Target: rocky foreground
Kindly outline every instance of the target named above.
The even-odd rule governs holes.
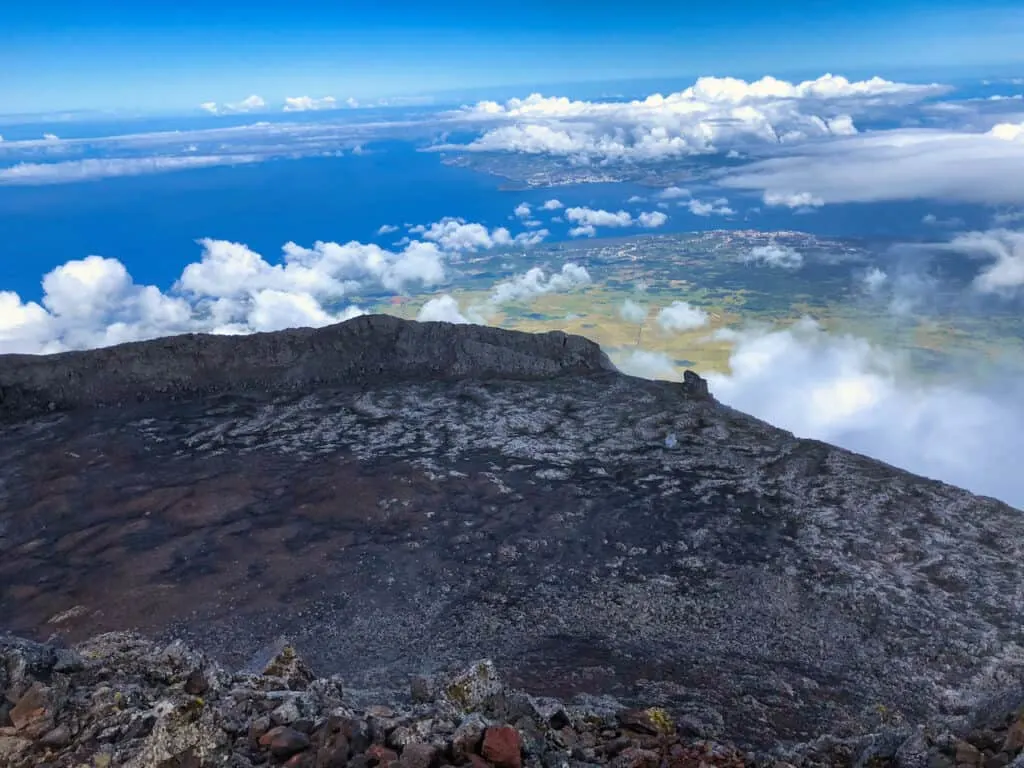
[[[284,645],[260,673],[233,674],[177,641],[163,646],[129,633],[111,633],[71,648],[0,637],[0,764],[6,768],[87,767],[165,768],[284,765],[296,768],[585,768],[607,764],[620,768],[790,768],[851,767],[872,768],[1021,768],[1024,764],[1024,709],[978,712],[956,732],[943,727],[913,727],[893,722],[880,710],[878,731],[858,738],[821,737],[813,743],[754,754],[706,737],[691,720],[675,718],[663,708],[626,708],[612,698],[579,697],[571,702],[531,696],[504,686],[491,661],[479,661],[454,673],[413,677],[403,702],[365,703],[350,695],[337,677],[316,679],[291,646]]]
[[[255,668],[284,635],[313,667],[384,703],[397,701],[409,678],[490,657],[508,683],[535,696],[612,695],[629,707],[661,707],[702,734],[727,737],[749,749],[810,741],[825,732],[851,738],[875,728],[881,712],[907,723],[955,722],[1002,692],[1024,689],[1024,514],[1007,506],[819,442],[804,440],[716,402],[698,375],[681,382],[644,381],[614,371],[596,343],[559,333],[536,335],[372,316],[330,327],[235,338],[186,336],[53,357],[0,357],[0,630],[40,640],[57,634],[70,643],[128,628],[165,642],[178,638],[231,669]]]

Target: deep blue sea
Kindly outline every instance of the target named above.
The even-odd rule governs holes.
[[[286,241],[310,246],[315,240],[376,242],[389,247],[403,232],[377,237],[380,225],[427,224],[449,215],[494,226],[507,226],[514,234],[524,229],[511,213],[522,201],[538,204],[555,196],[565,204],[609,209],[654,210],[652,203],[626,204],[630,195],[650,195],[651,190],[634,184],[589,184],[524,191],[501,191],[502,179],[474,171],[443,165],[437,154],[417,151],[412,144],[392,142],[375,145],[369,154],[284,160],[56,185],[0,187],[0,290],[13,290],[29,301],[41,296],[40,279],[48,271],[69,260],[94,254],[121,259],[137,282],[167,288],[201,252],[195,240],[206,237],[240,241],[274,261]],[[739,215],[728,219],[696,216],[681,208],[668,208],[669,222],[656,233],[721,228],[796,229],[824,235],[919,239],[936,233],[920,223],[925,214],[962,219],[965,227],[984,226],[990,213],[961,207],[946,208],[933,202],[874,205],[831,205],[807,215],[779,209],[750,213],[760,201],[728,191],[727,196]],[[549,240],[567,239],[568,224],[549,224],[546,212],[541,218],[553,233]],[[599,235],[622,236],[631,230],[601,229]],[[712,198],[718,193],[695,190],[699,197]]]

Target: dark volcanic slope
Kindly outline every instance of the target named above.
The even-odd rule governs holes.
[[[243,662],[284,633],[322,670],[336,670],[358,685],[386,685],[439,664],[491,655],[515,682],[542,693],[607,692],[689,710],[752,743],[862,728],[883,706],[912,720],[946,710],[1019,678],[1024,638],[1024,519],[1015,509],[818,442],[805,441],[669,383],[633,379],[611,371],[598,347],[583,339],[369,317],[331,328],[245,338],[180,338],[54,358],[0,358],[0,388],[8,421],[0,437],[0,629],[45,635],[58,630],[77,636],[129,626],[156,633],[175,631],[231,662]],[[91,398],[121,407],[85,408]]]

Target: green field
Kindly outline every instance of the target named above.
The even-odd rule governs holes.
[[[717,329],[756,326],[782,328],[808,315],[830,332],[859,336],[907,355],[923,375],[951,364],[983,367],[1003,361],[1024,363],[1024,323],[1020,312],[995,303],[968,301],[975,265],[947,260],[942,263],[941,279],[928,275],[930,290],[918,303],[908,302],[906,289],[887,287],[872,294],[860,279],[870,267],[894,271],[885,245],[824,240],[797,233],[719,232],[560,244],[521,252],[501,252],[475,256],[456,266],[461,274],[442,290],[407,297],[399,303],[375,301],[369,296],[363,306],[404,317],[414,318],[427,300],[445,292],[453,296],[464,312],[471,306],[486,307],[486,320],[494,326],[527,331],[561,330],[586,336],[600,343],[614,360],[636,349],[662,353],[675,362],[679,376],[687,366],[703,372],[728,370],[732,342],[714,336]],[[495,305],[487,300],[494,284],[539,265],[550,273],[569,261],[586,267],[593,281],[587,286],[537,295],[525,301]],[[695,330],[679,332],[663,331],[656,320],[658,310],[682,300],[709,313],[709,324]],[[766,245],[793,248],[804,261],[798,270],[750,263],[750,249]],[[620,309],[627,298],[649,309],[643,323],[623,319]]]

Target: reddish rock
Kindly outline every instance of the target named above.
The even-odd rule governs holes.
[[[386,768],[390,763],[398,760],[398,754],[392,750],[380,744],[373,744],[367,749],[365,754],[371,766],[380,765]]]
[[[34,683],[18,700],[8,715],[15,729],[21,730],[45,717],[50,703],[47,689],[39,683]]]
[[[279,760],[285,760],[306,749],[310,746],[310,740],[307,735],[286,726],[278,726],[271,729],[259,738],[259,744],[269,749],[272,755]]]
[[[488,727],[484,734],[482,750],[482,756],[497,768],[521,768],[522,763],[521,752],[521,739],[517,730],[510,726]]]
[[[315,768],[315,758],[310,752],[301,752],[294,755],[283,764],[287,768]]]

